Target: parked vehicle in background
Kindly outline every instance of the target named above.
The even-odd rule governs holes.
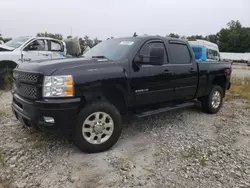
[[[5,74],[10,72],[11,75],[12,70],[19,64],[24,63],[28,63],[36,61],[48,60],[62,58],[66,55],[66,46],[64,41],[54,39],[45,37],[37,37],[23,36],[14,39],[4,44],[0,45],[0,87],[3,87],[4,77]]]
[[[106,150],[113,146],[119,138],[122,130],[122,115],[133,114],[139,118],[181,108],[193,106],[196,99],[200,100],[204,111],[211,113],[217,113],[221,107],[226,91],[230,88],[231,64],[224,62],[215,62],[197,63],[193,53],[187,42],[179,39],[154,36],[119,38],[105,41],[97,45],[85,53],[84,57],[56,60],[40,63],[20,64],[14,71],[13,103],[12,108],[16,118],[28,126],[32,126],[47,131],[55,131],[62,130],[73,134],[74,143],[84,152],[98,152]]]
[[[233,60],[227,59],[223,59],[224,62],[229,62],[227,63],[233,64]]]
[[[66,46],[64,42],[63,41],[45,37],[33,37],[26,36],[22,37],[19,37],[12,40],[2,45],[0,45],[0,63],[4,62],[9,61],[9,63],[20,64],[20,63],[29,62],[40,60],[45,60],[56,59],[65,55],[66,53]]]
[[[249,62],[250,58],[250,54],[249,52],[243,53],[238,53],[226,52],[222,52],[220,53],[221,59],[227,60],[226,61],[230,60],[234,62],[232,63],[238,63],[247,64]]]
[[[211,42],[204,40],[200,40],[199,39],[192,41],[188,41],[194,53],[195,57],[198,61],[219,61],[220,59],[220,55],[218,45]]]

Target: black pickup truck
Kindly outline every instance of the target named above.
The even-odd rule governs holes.
[[[14,80],[12,109],[17,119],[27,126],[33,126],[45,131],[64,131],[72,133],[75,145],[85,152],[100,152],[108,149],[116,143],[120,136],[122,129],[122,117],[129,114],[133,114],[138,117],[143,117],[171,110],[192,106],[195,101],[200,101],[203,109],[209,113],[217,113],[221,107],[225,93],[230,87],[231,65],[225,62],[201,62],[197,63],[188,42],[177,39],[154,36],[121,38],[104,41],[88,51],[80,58],[71,58],[38,63],[21,64],[15,69],[13,74]]]

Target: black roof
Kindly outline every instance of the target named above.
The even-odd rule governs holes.
[[[157,39],[172,40],[184,42],[188,42],[187,41],[182,39],[169,37],[165,37],[157,35],[143,35],[134,37],[133,36],[129,37],[123,37],[113,38],[116,39],[127,39],[125,40],[131,39],[131,40],[135,38],[144,39],[150,39],[154,38]]]

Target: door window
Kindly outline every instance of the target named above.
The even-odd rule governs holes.
[[[154,48],[163,48],[165,53],[164,54],[164,61],[165,63],[167,59],[166,52],[164,45],[162,42],[150,42],[148,43],[147,43],[142,47],[140,51],[140,55],[142,55],[143,56],[145,61],[149,62],[150,58],[151,50]]]
[[[51,47],[50,51],[51,49],[51,51],[55,51],[59,52],[62,51],[62,44],[60,42],[56,41],[50,41]]]
[[[191,55],[189,50],[187,46],[188,45],[176,43],[170,43],[169,46],[169,50],[172,60],[171,64],[190,64],[191,60]]]
[[[219,59],[219,55],[217,51],[209,49],[207,49],[207,59],[218,60]]]
[[[39,40],[36,40],[30,43],[28,47],[28,50],[31,51],[47,51],[48,49],[46,41],[41,39],[37,39]]]

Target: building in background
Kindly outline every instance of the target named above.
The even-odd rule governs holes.
[[[239,63],[249,63],[250,59],[250,53],[234,53],[224,52],[220,52],[221,58],[222,60],[231,61]]]

